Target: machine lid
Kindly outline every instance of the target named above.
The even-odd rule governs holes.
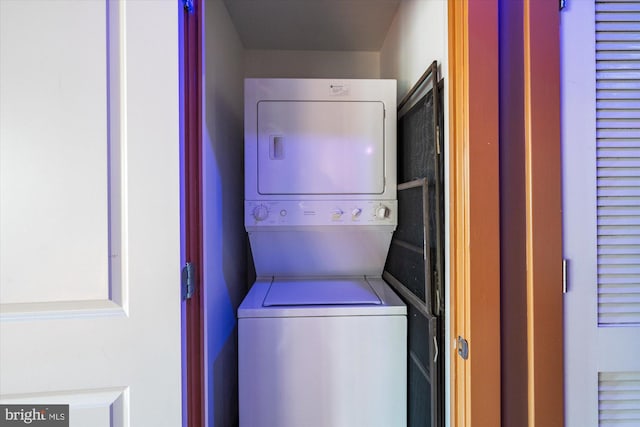
[[[382,302],[369,283],[365,278],[342,279],[301,279],[275,278],[271,284],[263,303],[263,307],[314,305],[378,305]]]

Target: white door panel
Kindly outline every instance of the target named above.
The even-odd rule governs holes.
[[[71,426],[176,426],[181,424],[180,331],[180,279],[179,56],[178,41],[179,5],[173,1],[37,1],[1,0],[0,5],[0,275],[0,395],[1,403],[70,404]]]
[[[2,30],[1,47],[0,148],[0,189],[2,196],[0,207],[0,223],[2,268],[0,272],[0,301],[4,304],[35,302],[104,299],[108,297],[108,200],[107,149],[106,34],[105,4],[101,2],[38,2],[2,1],[0,17]],[[62,241],[66,250],[58,250]],[[33,14],[34,5],[40,10]]]
[[[637,384],[640,377],[640,328],[640,266],[639,260],[640,188],[637,170],[640,127],[637,112],[640,107],[640,96],[632,89],[640,83],[638,70],[628,55],[637,51],[638,34],[629,33],[625,21],[635,21],[628,8],[640,9],[640,2],[594,1],[572,1],[561,15],[562,64],[563,176],[563,199],[564,256],[569,260],[568,291],[565,297],[565,408],[567,427],[588,427],[618,425],[640,425],[640,401]]]

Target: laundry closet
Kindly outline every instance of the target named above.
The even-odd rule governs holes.
[[[205,408],[206,426],[233,426],[238,424],[238,326],[237,309],[256,278],[244,220],[244,80],[250,78],[397,79],[397,101],[402,100],[433,62],[437,60],[439,79],[447,79],[447,4],[445,0],[261,0],[208,0],[204,2],[203,47],[202,137],[203,141],[203,263]],[[428,414],[433,408],[415,403],[415,396],[424,394],[425,402],[431,398],[418,382],[412,381],[410,373],[408,381],[409,406],[408,415],[410,427],[435,425]],[[442,344],[440,357],[446,361],[445,348]],[[415,310],[408,308],[408,316],[416,316]],[[409,335],[417,333],[409,324]],[[447,95],[443,90],[444,110]],[[448,133],[442,128],[443,139]],[[410,359],[418,357],[410,352]]]

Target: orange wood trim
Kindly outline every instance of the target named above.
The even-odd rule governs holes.
[[[451,424],[459,427],[500,425],[500,329],[499,166],[498,135],[499,131],[498,96],[498,0],[455,0],[448,3],[449,21],[450,101],[450,238],[452,322],[452,337],[463,336],[469,341],[469,360],[463,361],[454,351],[452,355],[451,396]]]
[[[527,278],[527,336],[528,358],[528,426],[560,427],[564,424],[563,379],[563,307],[561,263],[562,257],[560,120],[560,89],[559,14],[557,2],[524,0],[525,151]]]
[[[448,18],[449,62],[450,76],[448,83],[450,104],[449,111],[450,136],[449,140],[450,166],[449,170],[450,190],[450,281],[451,303],[450,328],[454,341],[458,335],[465,336],[467,331],[465,320],[467,315],[465,286],[468,282],[468,267],[464,249],[467,245],[468,227],[468,214],[465,208],[468,179],[465,154],[465,148],[468,144],[468,107],[467,18],[468,10],[466,1],[449,1],[448,6]],[[464,427],[469,425],[466,416],[470,411],[467,405],[469,401],[467,394],[467,366],[454,351],[451,355],[451,376],[450,380],[451,398],[450,417],[452,426]]]
[[[528,357],[527,352],[526,237],[524,107],[524,37],[523,0],[500,0],[500,136],[501,272],[501,387],[501,413],[503,426],[528,426]]]

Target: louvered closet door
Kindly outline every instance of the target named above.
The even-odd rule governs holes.
[[[598,0],[594,2],[575,0],[562,13],[563,204],[564,252],[568,261],[568,291],[565,297],[565,398],[567,427],[618,426],[640,426],[640,1]]]

